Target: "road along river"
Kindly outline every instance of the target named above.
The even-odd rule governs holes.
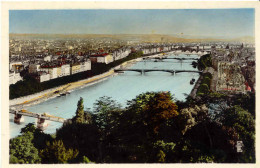
[[[127,71],[110,77],[97,83],[81,88],[75,90],[68,95],[54,98],[38,104],[27,107],[26,110],[36,113],[46,113],[67,119],[74,116],[77,106],[77,102],[81,96],[84,100],[84,107],[92,109],[96,100],[103,96],[108,96],[125,106],[126,106],[127,100],[130,100],[134,98],[139,94],[149,91],[170,91],[176,99],[185,101],[186,95],[190,93],[194,85],[190,85],[190,81],[193,77],[196,81],[199,77],[199,73],[192,73],[184,72],[173,75],[168,72],[161,72],[157,71],[149,72],[145,72],[145,74],[141,74],[140,72],[135,72]],[[193,60],[185,60],[165,59],[161,61],[156,61],[153,59],[139,61],[127,68],[132,69],[159,69],[182,70],[198,70],[193,68],[191,64]],[[10,113],[10,139],[20,134],[20,130],[26,125],[31,122],[37,123],[37,119],[28,117],[24,117],[24,121],[18,125],[13,122],[14,115]],[[46,133],[55,133],[57,128],[61,127],[62,123],[53,122],[49,121],[45,121],[48,125],[44,131]],[[196,55],[180,55],[176,56],[172,54],[169,54],[169,58],[200,58]]]

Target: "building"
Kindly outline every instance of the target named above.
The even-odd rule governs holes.
[[[13,62],[8,65],[10,66],[9,69],[10,71],[21,72],[19,71],[23,70],[24,66],[22,62]]]
[[[66,76],[70,75],[71,71],[70,73],[71,70],[69,69],[71,68],[70,65],[71,64],[63,64],[61,67],[61,76]]]
[[[88,61],[82,62],[80,64],[80,72],[91,70],[91,62],[89,59]]]
[[[57,73],[58,69],[57,67],[47,66],[41,66],[40,71],[43,71],[50,74],[50,79],[54,79],[58,77],[58,71]]]
[[[50,62],[51,60],[51,56],[45,56],[43,60],[46,62]]]
[[[112,56],[114,61],[117,60],[127,57],[131,52],[131,49],[125,48],[124,49],[120,49],[116,50],[112,53]]]
[[[14,71],[10,71],[9,74],[9,85],[14,84],[19,81],[22,80],[22,76],[21,78],[20,73],[15,73]]]
[[[108,64],[114,61],[113,57],[112,55],[107,53],[102,53],[104,54],[99,54],[91,55],[90,58],[91,62],[96,63],[103,63]]]
[[[43,71],[39,71],[41,72],[38,72],[38,75],[36,79],[40,82],[44,82],[50,80],[51,78],[50,79],[50,74]]]
[[[223,91],[240,92],[245,93],[246,89],[245,80],[240,67],[239,65],[228,62],[219,62],[218,65],[218,80],[216,88],[216,91]]]
[[[72,64],[71,65],[71,74],[79,73],[81,68],[81,64],[79,63],[74,63]]]
[[[57,77],[62,77],[62,73],[61,66],[57,66],[56,69],[57,67]]]

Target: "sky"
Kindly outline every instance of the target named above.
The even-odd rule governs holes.
[[[209,37],[233,37],[254,36],[254,18],[254,9],[246,8],[241,9],[163,9],[141,10],[127,10],[123,9],[111,10],[91,9],[93,10],[9,10],[9,33],[15,33],[42,34],[159,34],[182,35],[198,37],[202,36]]]

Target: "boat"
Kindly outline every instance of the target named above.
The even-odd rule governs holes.
[[[193,85],[195,81],[195,79],[193,77],[190,81],[190,84]]]
[[[66,92],[64,93],[60,93],[58,97],[65,96],[68,94],[70,94],[70,92]]]

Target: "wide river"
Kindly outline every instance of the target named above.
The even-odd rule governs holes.
[[[97,83],[75,90],[66,96],[53,98],[41,103],[28,107],[26,110],[37,113],[43,113],[45,112],[52,115],[62,117],[67,119],[72,118],[75,114],[78,100],[82,97],[84,100],[84,107],[92,109],[96,100],[103,96],[108,96],[122,104],[123,107],[126,106],[127,100],[131,100],[140,94],[149,91],[170,91],[177,100],[185,100],[186,94],[190,93],[194,85],[189,84],[192,78],[199,79],[199,73],[192,73],[184,72],[173,75],[167,72],[147,72],[143,75],[138,72],[132,72],[128,71],[118,75],[112,76],[107,79]],[[183,70],[196,70],[191,66],[192,60],[185,60],[165,59],[165,60],[156,62],[152,59],[138,62],[127,68],[142,69],[160,69]],[[20,134],[20,130],[26,125],[31,122],[37,123],[36,119],[28,117],[24,117],[24,121],[19,125],[14,123],[13,120],[14,115],[10,113],[10,138],[14,137]],[[56,129],[63,125],[60,123],[47,121],[48,125],[44,132],[47,133],[55,133]],[[181,55],[175,56],[170,54],[168,58],[200,58],[196,55]]]

